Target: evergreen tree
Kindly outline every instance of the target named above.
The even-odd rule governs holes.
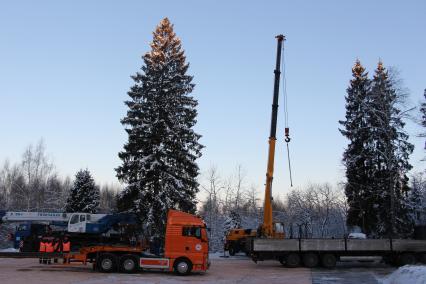
[[[421,118],[420,123],[422,127],[426,128],[426,88],[424,91],[424,95],[425,101],[420,104],[420,108]],[[420,133],[420,137],[426,137],[426,131],[421,134]],[[426,149],[426,141],[425,144],[424,149]]]
[[[124,103],[128,106],[127,116],[120,122],[126,127],[128,138],[123,151],[118,154],[123,163],[116,170],[119,180],[126,183],[126,187],[120,195],[117,204],[119,211],[136,212],[150,231],[151,235],[161,237],[164,233],[167,210],[171,208],[179,209],[188,212],[194,212],[196,208],[196,203],[195,199],[198,188],[197,177],[200,172],[195,160],[201,156],[202,147],[198,142],[200,136],[192,129],[196,122],[197,110],[196,112],[197,101],[190,95],[195,85],[191,83],[192,77],[186,74],[189,66],[186,60],[180,39],[175,35],[172,25],[166,17],[160,23],[154,32],[150,51],[143,56],[144,64],[141,69],[143,73],[137,73],[132,77],[135,83],[128,93],[130,99]]]
[[[99,205],[99,201],[100,195],[99,187],[95,185],[94,179],[92,177],[88,169],[78,171],[75,177],[74,183],[69,196],[67,200],[66,208],[66,212],[75,212],[92,213],[96,213],[98,209]]]
[[[414,146],[408,142],[408,136],[404,130],[405,123],[402,118],[402,111],[397,107],[398,97],[398,93],[393,81],[389,77],[388,71],[384,67],[381,61],[379,63],[372,82],[371,97],[371,107],[369,110],[369,126],[371,130],[370,140],[373,141],[374,149],[374,154],[372,157],[374,168],[374,173],[373,178],[374,190],[371,194],[374,208],[378,218],[373,233],[380,237],[392,235],[405,237],[411,234],[413,229],[413,222],[407,193],[409,190],[407,173],[412,167],[409,162],[409,155],[413,152]]]
[[[241,228],[242,225],[241,224],[242,222],[241,217],[236,211],[232,210],[231,209],[228,216],[226,216],[223,226],[224,226],[224,230],[225,234],[229,232],[231,229],[240,228]]]
[[[355,226],[361,227],[365,233],[371,231],[371,224],[375,223],[375,215],[369,214],[371,210],[369,203],[370,198],[369,193],[371,186],[371,146],[369,140],[371,130],[368,126],[368,111],[371,101],[370,96],[371,82],[365,69],[361,64],[357,59],[352,69],[352,79],[347,89],[346,104],[346,120],[338,122],[344,127],[339,131],[350,141],[343,155],[343,162],[346,168],[346,175],[347,181],[345,185],[345,192],[348,203],[347,225],[350,227]]]

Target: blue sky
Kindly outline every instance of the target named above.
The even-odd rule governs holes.
[[[354,60],[358,57],[371,73],[380,57],[386,65],[398,68],[405,85],[410,91],[410,102],[414,105],[421,101],[426,82],[426,36],[426,1],[181,1],[1,1],[0,9],[0,161],[8,158],[16,162],[26,146],[43,138],[60,174],[72,176],[78,169],[88,167],[99,183],[116,182],[114,169],[120,162],[117,156],[127,138],[120,122],[126,111],[123,101],[132,82],[130,78],[142,65],[141,55],[148,51],[154,28],[162,18],[167,17],[174,23],[177,35],[181,38],[196,86],[194,95],[199,101],[197,131],[204,136],[201,141],[206,147],[199,165],[204,173],[213,164],[226,176],[240,163],[247,170],[247,184],[253,183],[262,191],[265,176],[276,46],[275,35],[281,33],[287,36],[285,55],[286,62],[288,105],[292,138],[291,147],[295,186],[313,182],[338,182],[344,179],[341,157],[346,142],[338,131],[338,120],[344,118],[344,98]],[[289,187],[289,182],[283,132],[283,111],[281,98],[274,193],[284,193]],[[407,129],[416,148],[411,160],[416,170],[423,170],[426,165],[419,160],[424,156],[423,141],[415,136],[421,130],[410,122]]]

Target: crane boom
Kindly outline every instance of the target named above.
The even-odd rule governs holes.
[[[63,213],[41,212],[15,212],[11,211],[9,212],[5,212],[2,214],[0,213],[0,219],[4,222],[10,222],[31,221],[51,221],[68,222],[69,219],[71,214]]]
[[[28,212],[4,211],[0,211],[0,221],[7,222],[16,222],[31,221],[40,222],[44,221],[49,222],[68,222],[72,216],[76,214],[76,213],[49,212]],[[89,214],[92,221],[98,220],[107,214]],[[78,213],[81,214],[83,213]]]
[[[274,72],[274,80],[273,101],[272,105],[271,126],[269,140],[269,145],[268,158],[266,178],[265,190],[264,209],[264,217],[262,226],[261,230],[263,236],[268,237],[273,237],[274,231],[273,231],[272,196],[272,185],[274,169],[275,146],[276,140],[276,133],[277,123],[278,109],[279,87],[281,70],[280,72],[281,54],[282,46],[285,39],[283,35],[276,36],[277,40],[277,47],[276,66]]]

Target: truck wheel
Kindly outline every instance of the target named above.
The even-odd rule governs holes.
[[[138,267],[138,259],[136,256],[132,255],[128,254],[130,255],[123,255],[120,259],[120,271],[126,273],[134,273],[137,271]]]
[[[291,253],[286,256],[285,261],[286,266],[292,268],[298,267],[300,264],[300,258],[299,254],[295,253]]]
[[[334,268],[336,265],[336,258],[334,254],[323,254],[321,258],[322,266],[326,268]]]
[[[98,259],[97,264],[98,270],[101,272],[108,273],[113,272],[116,270],[117,264],[117,258],[114,254],[106,253],[105,254],[101,254],[101,255]]]
[[[191,272],[192,268],[192,264],[189,260],[185,259],[176,259],[174,265],[174,270],[179,276],[187,275]]]
[[[425,264],[426,264],[426,253],[422,254],[420,254],[419,257],[419,261]]]
[[[414,254],[410,253],[405,253],[401,255],[400,255],[398,259],[398,265],[401,266],[407,265],[411,265],[416,263],[416,258]]]
[[[317,254],[312,253],[308,253],[303,255],[303,263],[305,267],[312,268],[317,266],[319,262],[319,259]]]
[[[234,256],[236,253],[236,251],[233,245],[231,245],[228,250],[229,251],[229,255]]]

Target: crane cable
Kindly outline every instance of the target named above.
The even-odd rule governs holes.
[[[288,161],[289,171],[290,183],[291,187],[293,186],[292,175],[291,163],[290,156],[289,143],[291,139],[289,136],[289,127],[288,110],[287,87],[286,77],[285,70],[286,70],[285,65],[285,60],[284,43],[282,46],[282,50],[281,65],[283,70],[282,71],[282,80],[283,86],[282,91],[283,89],[284,118],[285,122],[284,121],[285,127],[285,139],[287,150]]]

